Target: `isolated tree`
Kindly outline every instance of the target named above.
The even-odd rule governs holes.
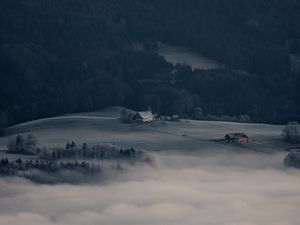
[[[87,151],[88,148],[87,143],[83,143],[82,148],[83,151]]]
[[[70,146],[72,150],[75,150],[76,146],[76,143],[73,141],[72,141]]]
[[[83,157],[83,155],[86,155],[88,150],[88,146],[87,143],[83,143],[80,155],[80,157]]]
[[[37,148],[38,141],[36,137],[32,134],[28,134],[25,141],[25,151],[30,154],[37,154],[38,152],[38,146]]]
[[[70,149],[70,145],[69,141],[66,145],[65,149],[68,150]]]
[[[294,143],[300,143],[300,125],[299,123],[294,121],[295,122],[289,122],[284,128],[282,132],[282,135],[287,142]]]
[[[16,136],[15,151],[18,152],[24,152],[25,148],[24,149],[25,139],[23,135],[18,135]]]
[[[52,157],[54,160],[57,156],[56,151],[53,151],[52,153]]]

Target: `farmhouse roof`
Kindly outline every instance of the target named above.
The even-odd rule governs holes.
[[[155,116],[151,113],[153,112],[147,111],[141,111],[143,112],[138,112],[138,114],[141,118],[145,119],[149,118],[153,118]]]

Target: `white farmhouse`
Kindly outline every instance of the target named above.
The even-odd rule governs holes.
[[[154,121],[154,116],[151,111],[144,111],[140,112],[136,112],[138,113],[136,114],[134,120],[136,121],[145,123]]]

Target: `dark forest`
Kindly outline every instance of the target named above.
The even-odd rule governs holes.
[[[193,117],[195,110],[201,108],[204,115],[239,117],[246,114],[255,122],[282,124],[292,120],[300,120],[300,72],[291,65],[290,55],[300,56],[300,0],[253,0],[249,1],[231,0],[62,0],[0,0],[0,129],[10,125],[34,119],[74,112],[97,110],[108,106],[119,105],[135,109],[144,109],[150,106],[154,112],[167,115],[177,114],[188,117]],[[158,42],[190,47],[202,54],[222,62],[226,68],[215,70],[192,70],[188,65],[179,65],[173,66],[155,53]],[[132,52],[130,46],[137,42],[144,43],[144,52]]]

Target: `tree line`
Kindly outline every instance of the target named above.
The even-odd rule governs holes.
[[[24,174],[24,172],[32,170],[37,170],[50,173],[56,173],[60,171],[67,170],[77,171],[85,173],[93,174],[101,172],[101,165],[92,162],[82,161],[73,161],[75,162],[70,161],[66,162],[62,161],[37,160],[22,160],[20,157],[16,160],[9,160],[6,158],[2,158],[0,162],[0,175],[5,176],[15,176]]]
[[[77,147],[76,143],[72,141],[71,143],[67,143],[65,148],[59,148],[48,150],[46,149],[41,153],[40,158],[47,160],[51,160],[74,159],[93,159],[102,160],[106,159],[117,160],[122,159],[131,160],[135,160],[147,162],[151,159],[141,150],[137,150],[133,148],[124,149],[115,146],[107,145],[98,145],[90,147],[85,143],[82,144],[82,147]]]

